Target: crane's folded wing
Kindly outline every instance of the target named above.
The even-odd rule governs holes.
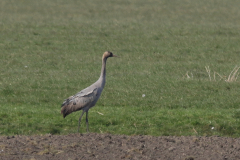
[[[92,103],[97,95],[97,88],[94,89],[86,93],[82,93],[80,92],[77,94],[73,96],[71,96],[66,100],[62,104],[61,115],[62,113],[64,118],[69,114],[76,111],[83,109],[85,107],[89,107]]]

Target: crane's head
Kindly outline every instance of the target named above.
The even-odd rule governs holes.
[[[106,59],[110,57],[119,57],[115,55],[111,52],[109,51],[106,51],[105,53],[104,51],[103,58],[107,58]]]

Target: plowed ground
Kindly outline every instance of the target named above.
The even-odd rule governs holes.
[[[73,160],[81,159],[85,160],[90,159],[137,159],[165,160],[169,159],[174,160],[205,160],[209,159],[214,160],[233,160],[240,159],[240,138],[214,137],[198,137],[190,136],[186,137],[182,136],[181,137],[169,136],[156,137],[150,136],[133,136],[117,135],[103,134],[90,133],[86,134],[55,135],[17,136],[0,136],[0,160],[17,160],[21,159],[28,160]]]

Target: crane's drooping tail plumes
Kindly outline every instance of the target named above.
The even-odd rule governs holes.
[[[64,101],[62,105],[61,104],[62,109],[61,110],[61,115],[62,113],[64,118],[69,114],[75,111],[78,111],[74,109],[76,108],[74,107],[76,104],[74,101],[75,97],[74,99],[74,96],[72,96],[70,97]]]
[[[68,100],[64,101],[61,107],[62,107],[61,112],[61,114],[63,115],[63,119],[64,118],[69,114],[71,113],[68,108],[69,102],[71,100],[67,99]]]

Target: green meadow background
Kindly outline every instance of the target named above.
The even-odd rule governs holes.
[[[148,135],[161,136],[166,135],[185,136],[189,135],[208,136],[214,135],[236,137],[240,137],[240,81],[238,77],[238,66],[240,66],[240,0],[148,0],[107,0],[103,1],[95,0],[43,0],[39,1],[25,0],[0,0],[0,135],[28,135],[49,133],[54,134],[68,134],[77,132],[78,119],[82,111],[73,113],[64,119],[60,113],[62,101],[95,82],[100,75],[101,65],[101,58],[104,51],[109,50],[121,58],[109,58],[107,64],[107,78],[105,88],[100,99],[94,108],[89,111],[89,126],[90,132],[132,135]],[[82,121],[81,132],[86,133],[85,116]]]

